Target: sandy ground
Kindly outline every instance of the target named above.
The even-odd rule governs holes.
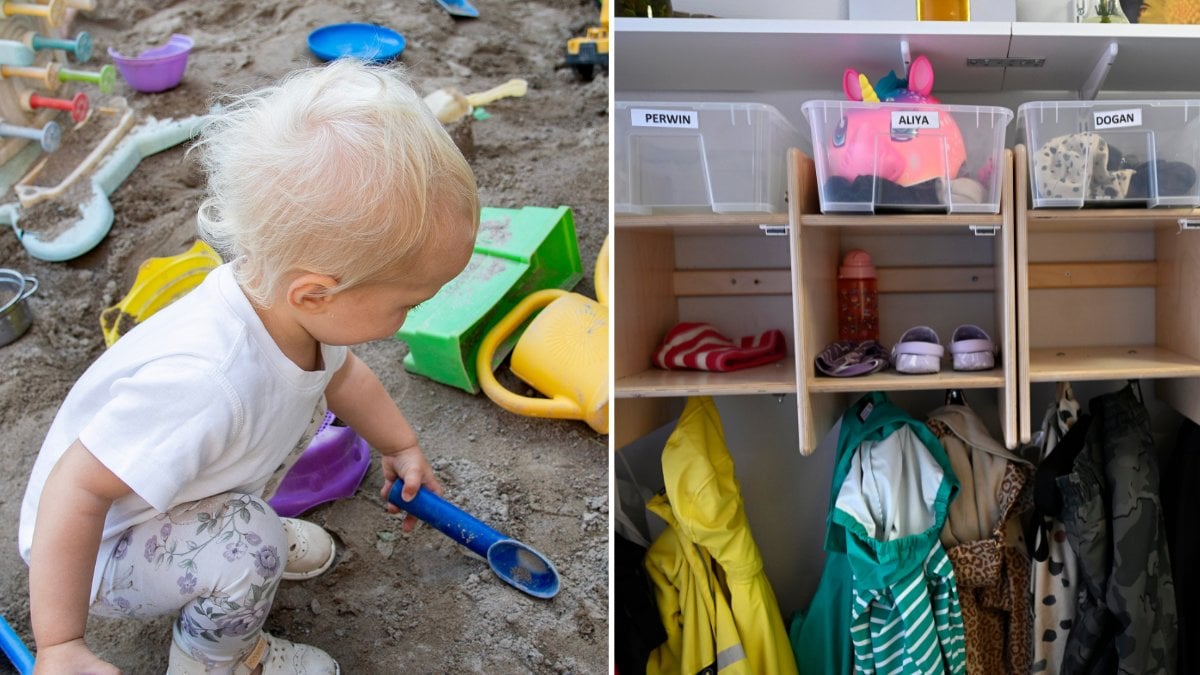
[[[578,422],[537,420],[509,414],[489,401],[402,371],[406,346],[393,340],[355,348],[377,372],[413,422],[450,498],[471,513],[548,555],[562,577],[562,592],[550,602],[527,597],[492,576],[485,562],[428,526],[406,535],[380,505],[377,464],[353,498],[316,508],[304,516],[329,528],[345,546],[334,570],[308,583],[283,583],[266,628],[274,633],[320,646],[338,658],[345,673],[568,673],[600,673],[607,670],[607,439]],[[130,54],[161,43],[173,32],[189,33],[197,42],[183,85],[165,94],[136,94],[119,81],[118,89],[141,114],[162,118],[204,113],[214,93],[254,88],[298,67],[316,63],[304,44],[308,32],[324,24],[353,21],[389,24],[409,41],[402,59],[422,94],[449,85],[473,93],[519,76],[530,81],[529,95],[489,105],[490,119],[474,122],[475,168],[485,206],[573,206],[586,277],[577,290],[593,297],[591,269],[607,229],[607,78],[581,83],[563,63],[564,42],[598,20],[593,0],[539,0],[523,3],[476,0],[483,19],[454,20],[430,0],[300,3],[278,0],[247,2],[98,0],[98,9],[75,20],[96,38],[96,62],[107,63],[106,46]],[[94,251],[66,263],[47,263],[30,258],[10,231],[0,232],[0,264],[40,278],[41,290],[29,300],[35,319],[27,335],[0,351],[0,463],[5,467],[0,495],[0,611],[31,645],[26,568],[15,550],[20,501],[33,460],[61,398],[103,347],[97,315],[126,292],[142,259],[182,252],[193,240],[195,210],[202,196],[203,178],[180,146],[146,159],[111,197],[116,214],[112,232]],[[91,620],[90,645],[130,674],[165,670],[170,618],[149,622]],[[524,390],[502,365],[502,382]]]

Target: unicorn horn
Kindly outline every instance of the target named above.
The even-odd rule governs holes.
[[[880,102],[879,98],[866,76],[863,74],[859,74],[859,83],[862,95],[862,101],[867,102]]]

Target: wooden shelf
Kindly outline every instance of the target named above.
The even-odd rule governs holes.
[[[1105,231],[1140,231],[1162,229],[1178,229],[1180,219],[1200,221],[1200,208],[1168,208],[1146,209],[1122,208],[1116,209],[1090,208],[1086,209],[1029,209],[1027,213],[1028,225],[1031,232],[1082,232]]]
[[[789,358],[782,361],[744,370],[719,373],[700,371],[679,371],[654,368],[615,380],[615,397],[620,398],[663,397],[683,397],[697,395],[709,395],[796,394],[796,374],[794,361]]]
[[[907,391],[920,390],[1000,388],[1005,387],[1005,375],[999,368],[987,371],[962,372],[950,370],[944,370],[936,374],[920,375],[905,374],[894,371],[887,371],[863,377],[840,378],[832,377],[813,377],[808,380],[807,389],[814,393],[886,391]]]
[[[804,364],[799,401],[801,453],[810,454],[844,410],[843,398],[832,394],[877,391],[909,391],[959,389],[997,389],[997,416],[1007,447],[1016,447],[1018,428],[1016,384],[1018,358],[1015,338],[1015,296],[1012,155],[1006,151],[999,214],[913,214],[891,215],[855,214],[818,214],[812,201],[795,216],[799,224],[794,250],[796,311],[797,361]],[[886,234],[892,239],[905,239],[914,234],[953,234],[955,228],[967,235],[972,224],[997,229],[985,246],[991,250],[987,264],[950,263],[932,264],[926,251],[899,252],[908,266],[879,268],[879,292],[928,293],[982,292],[988,294],[995,320],[990,322],[1002,366],[986,371],[958,372],[946,367],[938,374],[912,375],[889,371],[856,378],[819,377],[810,363],[836,334],[836,291],[838,259],[846,247],[843,238],[866,234]],[[814,193],[813,161],[797,151],[789,154],[791,193],[802,195],[792,203],[805,203],[804,196]]]
[[[999,214],[903,214],[877,215],[865,214],[805,214],[801,216],[801,221],[804,226],[817,227],[837,227],[860,228],[863,233],[885,233],[902,229],[906,232],[917,233],[942,233],[951,228],[965,229],[971,226],[1003,227],[1004,218]]]
[[[1158,398],[1189,418],[1200,420],[1200,316],[1195,293],[1200,273],[1194,263],[1200,243],[1191,233],[1178,235],[1180,218],[1193,219],[1200,216],[1198,209],[1030,209],[1026,147],[1018,144],[1014,150],[1016,169],[1018,304],[1018,342],[1029,346],[1019,354],[1020,440],[1026,443],[1033,435],[1034,414],[1031,408],[1030,383],[1154,378],[1165,380],[1157,389]],[[1043,323],[1077,310],[1084,323],[1068,318],[1048,331]],[[1097,346],[1056,346],[1085,333]],[[1089,295],[1067,299],[1072,288],[1085,289]],[[1139,255],[1112,242],[1119,239],[1125,246],[1144,247]],[[1151,291],[1154,296],[1127,292],[1135,289]],[[1040,337],[1031,336],[1033,325],[1040,325]],[[1055,262],[1066,250],[1068,261]],[[1034,234],[1053,234],[1051,238],[1034,238]],[[1050,289],[1035,297],[1033,289]],[[1069,255],[1085,251],[1084,257]],[[1112,232],[1120,237],[1103,237]]]
[[[1194,52],[1200,26],[1190,25],[800,20],[743,19],[652,19],[618,18],[613,21],[614,58],[611,72],[617,91],[739,91],[838,90],[847,66],[869,74],[901,69],[900,43],[907,40],[911,54],[926,54],[936,66],[938,93],[1017,91],[1078,91],[1084,86],[1109,43],[1116,43],[1119,51],[1103,87],[1109,91],[1194,92],[1200,89],[1200,69],[1174,68],[1164,64],[1179,63],[1182,55]],[[967,59],[1044,58],[1041,67],[968,67]]]
[[[1185,377],[1200,377],[1200,361],[1169,350],[1151,345],[1131,345],[1126,346],[1038,348],[1030,350],[1029,378],[1032,382],[1082,381],[1142,378],[1151,379]]]
[[[670,231],[679,234],[761,234],[760,225],[787,226],[789,222],[787,213],[775,214],[770,213],[754,214],[708,214],[627,215],[618,214],[615,219],[615,229],[623,230]]]

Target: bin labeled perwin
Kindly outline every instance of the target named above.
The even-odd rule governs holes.
[[[615,212],[633,214],[670,213],[778,213],[786,211],[786,149],[800,145],[801,135],[773,106],[756,103],[714,103],[617,102],[616,109],[614,148]]]
[[[1018,133],[1027,147],[1032,200],[1035,208],[1076,208],[1096,206],[1123,207],[1200,206],[1200,183],[1197,179],[1197,169],[1200,165],[1200,100],[1122,100],[1118,101],[1041,101],[1022,104],[1018,109]]]
[[[810,100],[801,107],[809,122],[822,212],[868,212],[998,213],[1000,200],[1005,130],[1014,116],[1011,110],[999,107],[903,102],[873,102],[830,100]]]

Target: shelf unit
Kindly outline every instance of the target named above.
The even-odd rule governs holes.
[[[783,215],[709,216],[620,216],[617,220],[615,347],[615,396],[620,403],[617,408],[618,448],[624,438],[633,439],[667,421],[670,408],[660,402],[627,400],[709,395],[796,394],[801,453],[809,455],[849,402],[848,396],[878,390],[902,391],[960,389],[997,389],[1000,421],[1008,444],[1016,444],[1016,369],[1015,334],[1012,216],[1012,153],[1006,153],[1006,171],[1000,214],[946,215],[826,215],[820,214],[813,161],[795,148],[788,155],[789,214]],[[857,378],[834,378],[818,375],[813,364],[818,353],[836,338],[835,293],[837,264],[843,235],[867,233],[886,237],[973,236],[971,226],[993,231],[991,265],[954,267],[915,260],[903,267],[881,268],[880,293],[982,292],[995,294],[996,321],[988,329],[1000,346],[1000,366],[988,372],[957,372],[947,368],[937,375],[911,376],[890,371]],[[725,373],[660,370],[650,364],[660,337],[680,321],[679,298],[695,295],[780,295],[790,301],[793,358],[748,370]],[[763,238],[759,225],[778,227],[787,223],[789,259],[788,269],[688,271],[674,269],[677,237],[734,232],[743,237]]]
[[[663,399],[696,395],[794,394],[796,390],[795,366],[791,359],[731,373],[662,370],[652,367],[652,356],[662,336],[682,319],[713,321],[714,317],[681,315],[680,298],[705,297],[788,296],[790,302],[791,284],[787,268],[676,270],[676,243],[685,238],[727,237],[758,246],[771,246],[784,238],[764,236],[763,225],[782,232],[788,226],[788,214],[677,214],[644,216],[619,215],[615,220],[614,306],[622,308],[614,312],[614,390],[616,419],[622,420],[614,431],[616,448],[670,420],[671,409]]]
[[[1013,447],[1031,438],[1031,387],[1060,380],[1156,379],[1156,396],[1190,418],[1200,419],[1200,307],[1189,290],[1200,287],[1200,232],[1181,232],[1180,219],[1200,219],[1200,209],[1032,210],[1029,203],[1027,163],[1022,147],[1010,152],[1001,211],[994,216],[824,215],[819,212],[810,162],[796,151],[789,161],[789,215],[686,215],[616,217],[615,371],[616,447],[670,420],[674,398],[699,394],[796,394],[801,452],[810,453],[853,395],[871,390],[984,389],[996,391],[998,421],[1005,445]],[[768,92],[777,99],[791,92],[835,92],[847,65],[868,73],[900,71],[908,54],[927,54],[937,67],[937,93],[946,95],[1015,92],[1018,98],[1063,98],[1064,91],[1091,98],[1099,90],[1135,93],[1127,98],[1167,97],[1200,91],[1200,70],[1162,67],[1195,51],[1200,26],[950,22],[884,22],[730,19],[621,19],[614,20],[613,82],[619,98],[645,98],[641,92],[718,100],[721,93]],[[880,270],[880,293],[990,292],[996,317],[988,330],[1001,349],[1000,367],[984,374],[944,372],[936,376],[908,376],[890,372],[850,379],[816,377],[812,359],[834,337],[832,304],[837,262],[847,243],[862,235],[904,238],[970,236],[969,225],[997,229],[990,265],[910,262]],[[648,364],[659,339],[679,320],[678,308],[689,292],[742,293],[746,274],[759,275],[763,291],[791,298],[794,357],[784,364],[731,375],[653,371]],[[751,242],[761,223],[788,227],[790,249],[788,266],[766,271],[727,270],[726,289],[716,274],[687,279],[688,270],[676,270],[674,252],[680,238],[735,233]],[[1055,255],[1061,247],[1081,249],[1070,256]]]
[[[812,160],[796,149],[789,153],[790,173],[797,177],[791,188],[802,195],[793,211],[793,238],[796,285],[796,363],[804,365],[798,369],[800,451],[809,455],[851,402],[850,396],[875,391],[900,391],[966,389],[992,389],[997,391],[997,417],[1007,445],[1015,446],[1017,430],[1017,365],[1015,335],[1015,292],[1013,225],[1012,153],[1005,151],[1005,170],[999,214],[945,215],[821,215],[815,197],[803,198],[816,189]],[[917,293],[929,307],[937,307],[938,293],[991,293],[994,312],[992,325],[984,326],[1000,349],[996,368],[988,371],[960,372],[952,370],[947,357],[939,374],[909,375],[890,370],[862,377],[838,378],[824,376],[815,371],[815,358],[837,335],[835,298],[838,261],[845,248],[842,238],[863,232],[884,233],[887,237],[908,239],[932,236],[979,237],[971,226],[991,232],[991,265],[956,267],[917,258],[904,263],[909,267],[878,269],[880,296],[892,293]],[[938,331],[945,345],[951,333]],[[880,313],[887,316],[882,297]],[[892,341],[881,335],[886,345]]]
[[[1059,378],[1088,382],[1076,392],[1106,390],[1130,377],[1151,378],[1157,435],[1174,416],[1156,416],[1167,406],[1200,421],[1200,292],[1200,232],[1179,232],[1179,218],[1200,218],[1200,210],[1030,210],[1026,158],[1019,148],[1008,163],[1001,209],[997,215],[823,215],[819,211],[810,162],[796,151],[789,156],[789,214],[741,216],[691,215],[617,216],[614,222],[614,449],[630,448],[650,481],[661,434],[647,435],[676,419],[686,396],[716,394],[748,516],[783,613],[808,607],[820,577],[836,437],[827,433],[851,401],[867,390],[887,390],[901,407],[917,415],[943,402],[941,389],[960,389],[996,438],[1012,448],[1031,437]],[[839,98],[843,69],[853,67],[874,77],[903,66],[903,49],[930,56],[936,70],[935,92],[946,102],[1016,107],[1027,100],[1086,98],[1097,87],[1120,99],[1194,97],[1200,89],[1200,69],[1179,68],[1200,42],[1200,26],[945,23],[691,19],[616,19],[611,70],[617,100],[766,102],[777,107],[799,127],[801,104],[813,98]],[[881,373],[864,378],[817,378],[811,360],[834,337],[833,286],[839,257],[851,246],[870,250],[878,266],[883,342],[890,345],[904,328],[929,321],[945,343],[958,323],[979,323],[1001,347],[1000,368],[982,373],[954,373],[945,360],[937,377]],[[649,363],[659,340],[681,317],[726,320],[733,338],[756,330],[754,298],[727,309],[734,287],[767,289],[777,301],[794,352],[783,365],[738,373],[712,374],[652,371]],[[729,258],[728,268],[752,267],[732,249],[772,247],[771,269],[690,270],[701,242]],[[968,68],[966,58],[1045,59],[1040,67]],[[788,230],[788,237],[764,238],[760,224]],[[998,228],[992,239],[972,236],[971,225]],[[705,301],[723,309],[706,314]]]
[[[1026,147],[1015,147],[1016,179],[1016,252],[1019,359],[1019,401],[1020,441],[1027,442],[1031,436],[1030,388],[1033,383],[1133,379],[1162,379],[1157,388],[1157,397],[1191,419],[1200,419],[1200,302],[1195,289],[1200,288],[1200,232],[1185,230],[1184,223],[1200,223],[1200,209],[1030,209]],[[1053,326],[1037,331],[1048,314],[1057,318]],[[1101,260],[1078,259],[1091,255],[1103,255]]]

